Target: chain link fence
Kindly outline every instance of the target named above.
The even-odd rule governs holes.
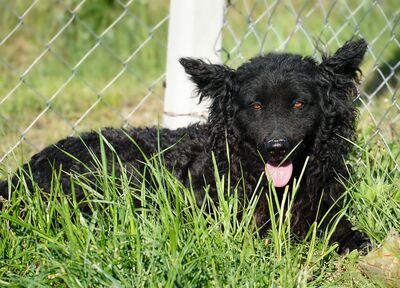
[[[0,164],[9,170],[28,158],[33,153],[62,137],[82,131],[105,126],[156,125],[161,121],[164,87],[169,3],[165,0],[145,1],[100,0],[96,1],[75,0],[27,1],[0,0],[0,136]],[[400,170],[399,142],[400,136],[400,106],[398,102],[400,50],[400,11],[397,0],[380,1],[362,0],[301,1],[297,0],[226,0],[225,19],[220,36],[223,42],[221,54],[224,63],[236,67],[252,56],[270,51],[287,51],[321,57],[317,49],[333,51],[352,37],[364,37],[369,43],[368,53],[362,68],[364,79],[357,102],[361,105],[360,128],[368,138],[366,142],[371,145],[381,145],[394,161],[396,171]]]
[[[91,1],[56,0],[48,1],[16,1],[0,0],[0,73],[0,132],[2,139],[0,146],[0,162],[11,168],[55,140],[81,131],[104,126],[118,126],[131,124],[157,124],[157,111],[162,111],[163,82],[165,77],[165,56],[167,39],[168,11],[168,1],[160,1],[152,3],[148,1],[111,1],[107,0]]]

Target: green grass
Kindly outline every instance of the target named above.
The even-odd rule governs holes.
[[[342,287],[376,287],[375,283],[364,277],[357,267],[358,254],[353,252],[347,257],[336,255],[335,246],[327,244],[332,230],[322,231],[315,222],[305,240],[298,239],[290,233],[290,208],[297,192],[295,186],[286,190],[283,199],[271,213],[271,231],[263,238],[256,233],[252,218],[257,199],[252,199],[243,210],[239,211],[236,191],[227,191],[228,175],[223,176],[215,173],[219,195],[219,207],[213,215],[204,212],[205,207],[197,207],[192,190],[186,188],[163,167],[161,154],[147,160],[145,174],[152,175],[133,188],[128,185],[129,177],[125,172],[118,180],[112,171],[104,170],[105,157],[93,158],[98,168],[94,173],[104,192],[101,196],[91,188],[84,176],[73,177],[73,183],[84,187],[91,212],[90,216],[82,214],[75,198],[64,195],[55,174],[51,193],[43,198],[38,189],[30,191],[23,187],[14,192],[12,200],[5,205],[0,213],[0,284],[6,286],[59,286],[86,287],[100,286],[129,287],[133,286],[170,287]],[[400,230],[399,215],[399,173],[393,173],[394,164],[383,150],[354,148],[359,154],[358,161],[349,162],[355,169],[354,177],[345,182],[346,192],[352,195],[348,210],[343,210],[343,215],[349,215],[354,224],[368,234],[377,246],[391,227]],[[274,189],[265,192],[272,211],[277,198]],[[141,207],[135,207],[134,202],[139,199],[145,204]],[[238,221],[236,215],[243,212],[242,220]],[[206,198],[207,205],[214,205],[210,198]]]
[[[375,283],[364,277],[357,268],[358,255],[353,253],[347,257],[337,255],[327,243],[327,238],[317,237],[314,225],[306,240],[295,239],[290,233],[290,219],[287,214],[279,214],[269,234],[263,238],[254,233],[251,216],[254,207],[249,204],[242,222],[236,221],[238,205],[234,190],[230,197],[222,200],[217,214],[211,216],[195,205],[192,191],[184,187],[154,159],[148,163],[148,172],[153,175],[153,189],[144,184],[134,188],[128,187],[126,178],[115,179],[111,171],[104,171],[99,158],[99,178],[106,192],[101,198],[87,186],[88,199],[93,211],[91,216],[82,215],[75,200],[64,196],[55,177],[53,189],[47,199],[42,199],[37,191],[28,191],[23,188],[16,192],[12,201],[0,213],[0,286],[167,286],[188,287],[192,286],[313,287],[375,287]],[[114,1],[87,1],[78,12],[78,19],[52,44],[51,49],[24,78],[24,83],[0,107],[0,156],[5,153],[20,139],[21,134],[44,109],[49,109],[25,136],[25,140],[1,165],[1,178],[25,161],[37,150],[73,132],[108,126],[157,124],[162,106],[162,80],[154,87],[150,87],[153,80],[164,73],[167,37],[167,22],[155,31],[148,30],[168,14],[168,1],[133,1],[126,16],[102,38],[102,44],[72,72],[80,60],[96,43],[96,38],[123,12],[121,6]],[[340,44],[329,40],[335,35],[342,42],[355,35],[363,35],[370,43],[369,52],[362,67],[365,77],[363,88],[374,81],[373,67],[392,57],[398,48],[390,38],[398,35],[398,28],[378,34],[387,24],[379,7],[390,17],[396,9],[398,1],[391,0],[358,9],[359,1],[337,1],[330,15],[328,28],[321,5],[329,12],[330,2],[321,0],[312,14],[303,13],[315,7],[313,1],[288,1],[277,7],[270,23],[276,32],[267,29],[266,18],[251,28],[257,33],[248,33],[249,21],[255,21],[265,10],[267,1],[234,1],[228,15],[231,27],[243,43],[237,50],[231,50],[238,42],[225,29],[222,57],[227,64],[236,67],[249,57],[281,48],[294,53],[315,54],[314,43],[319,37],[333,52]],[[371,123],[370,115],[363,110],[360,120],[360,139],[348,164],[355,171],[349,181],[343,181],[349,196],[349,208],[344,212],[356,226],[370,236],[376,247],[392,227],[400,232],[400,177],[389,151],[396,156],[399,152],[398,123],[393,121],[399,112],[392,107],[396,97],[384,89],[370,109],[377,119],[391,108],[380,128],[388,145],[379,140],[368,142],[377,129]],[[71,15],[68,10],[81,1],[39,1],[24,19],[24,24],[0,49],[0,101],[18,84],[21,75],[44,49],[47,42],[68,20]],[[19,21],[11,10],[21,15],[30,3],[22,1],[0,1],[0,39],[7,35]],[[134,52],[149,36],[152,40],[131,60],[122,76],[106,90],[102,90],[123,67],[121,62]],[[299,12],[306,5],[301,18],[308,39],[302,29],[297,29],[285,47],[279,47],[293,30],[297,19],[293,11]],[[125,118],[149,91],[155,91],[131,118]],[[93,103],[100,99],[99,103],[78,126],[73,126]],[[51,98],[73,73],[74,77],[55,99]],[[136,209],[133,204],[135,196],[145,201],[146,205]],[[219,179],[221,196],[224,185],[227,177]],[[347,6],[355,13],[349,23]],[[274,191],[268,191],[269,200],[274,200]],[[370,52],[380,57],[376,63]],[[260,42],[256,35],[268,37]],[[85,179],[79,178],[75,182],[82,183]],[[329,236],[329,231],[318,231]]]

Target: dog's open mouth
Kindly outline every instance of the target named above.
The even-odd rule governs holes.
[[[293,170],[293,165],[291,161],[287,159],[287,161],[279,165],[279,163],[273,163],[267,162],[265,166],[265,172],[269,180],[272,180],[274,186],[277,187],[283,187],[287,185],[291,178]]]

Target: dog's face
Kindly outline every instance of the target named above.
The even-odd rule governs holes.
[[[339,110],[347,103],[349,91],[355,89],[354,82],[357,78],[358,67],[366,50],[366,44],[364,40],[359,40],[354,42],[348,42],[332,56],[324,59],[322,63],[318,63],[311,58],[290,54],[271,54],[254,58],[241,66],[235,71],[224,66],[208,64],[200,60],[186,59],[180,59],[186,71],[197,85],[201,99],[205,97],[211,98],[210,117],[211,124],[217,127],[221,125],[239,135],[240,139],[250,144],[266,164],[264,168],[276,187],[284,187],[293,176],[293,171],[301,169],[305,159],[311,151],[318,134],[324,121],[336,113],[333,106],[337,105]],[[338,95],[343,98],[343,103],[333,103],[333,98]],[[335,85],[344,91],[335,91]],[[223,130],[217,133],[223,134]]]
[[[232,94],[233,119],[232,124],[239,133],[258,150],[259,154],[267,164],[267,172],[277,174],[274,180],[275,186],[280,187],[286,185],[292,174],[293,164],[300,165],[304,160],[305,148],[310,147],[322,117],[321,98],[321,92],[318,86],[318,66],[312,59],[288,54],[269,54],[269,55],[253,59],[238,69],[235,76],[236,88]]]

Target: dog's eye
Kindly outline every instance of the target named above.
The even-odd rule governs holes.
[[[296,99],[298,100],[293,101],[292,106],[292,108],[297,109],[299,109],[303,107],[304,105],[304,100],[300,99]]]
[[[263,108],[262,104],[258,102],[255,102],[251,104],[250,105],[253,110],[259,110]]]

